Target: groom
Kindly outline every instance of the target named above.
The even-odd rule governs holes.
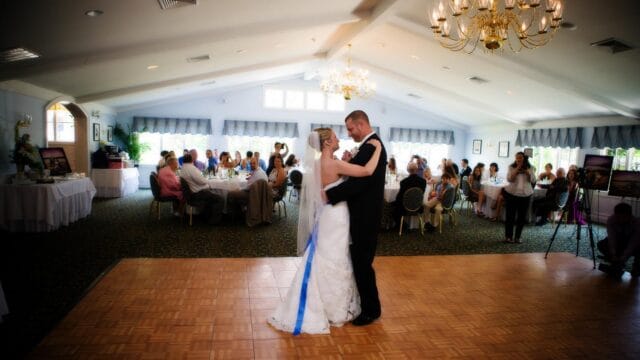
[[[375,273],[372,265],[376,251],[378,231],[382,212],[387,154],[383,145],[379,161],[373,175],[366,177],[351,177],[340,185],[325,191],[331,205],[343,201],[347,201],[350,214],[350,232],[352,240],[350,250],[356,283],[361,299],[362,313],[352,321],[352,325],[361,326],[369,324],[381,316],[381,309],[376,282]],[[364,166],[374,153],[375,147],[365,142],[369,139],[376,139],[381,141],[371,128],[367,114],[361,110],[355,110],[344,119],[350,137],[362,144],[357,152],[352,158],[348,152],[343,159],[359,165]]]

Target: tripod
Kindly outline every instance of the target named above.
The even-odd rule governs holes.
[[[587,188],[577,188],[576,191],[577,196],[580,196],[580,190],[583,190],[582,195],[579,200],[579,211],[583,211],[586,216],[586,218],[591,250],[592,252],[593,268],[596,269],[595,247],[593,235],[593,231],[591,217],[591,213],[589,191]],[[563,222],[567,224],[564,215],[567,210],[567,206],[572,206],[572,204],[566,204],[562,208],[560,217],[550,241],[548,248],[545,254],[545,259],[547,259],[549,252],[558,232],[559,228]],[[578,221],[576,224],[576,256],[579,256],[579,248],[581,237],[581,225]]]

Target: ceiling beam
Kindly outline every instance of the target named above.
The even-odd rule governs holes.
[[[217,42],[254,36],[258,34],[263,35],[288,31],[301,30],[321,26],[347,24],[355,22],[361,19],[356,14],[330,13],[309,17],[292,19],[288,21],[273,21],[253,24],[240,27],[228,28],[211,32],[205,32],[198,34],[158,40],[154,42],[147,42],[127,45],[122,47],[106,49],[96,52],[77,54],[62,58],[52,59],[42,58],[29,62],[0,65],[0,80],[18,79],[49,72],[62,71],[88,65],[149,54],[161,53],[169,49],[187,49],[197,45],[213,44]]]
[[[540,69],[528,64],[523,64],[521,58],[519,63],[514,59],[503,56],[497,56],[479,51],[473,54],[477,56],[477,60],[493,66],[497,66],[515,73],[539,84],[550,87],[589,102],[596,105],[604,107],[615,113],[625,116],[638,119],[640,115],[637,110],[630,108],[607,97],[590,91],[586,85],[578,84],[573,80],[564,77],[560,74],[549,73],[549,71]],[[431,41],[436,41],[433,37],[431,30],[425,25],[396,15],[390,19],[390,23],[400,28],[423,37]]]
[[[309,67],[319,59],[314,56],[306,56],[289,59],[263,63],[233,68],[219,71],[211,72],[151,83],[123,88],[110,90],[102,92],[77,96],[76,98],[79,103],[104,100],[143,92],[156,90],[174,86],[200,82],[206,80],[210,80],[239,74],[243,74],[251,72],[265,70],[286,66],[308,64]]]

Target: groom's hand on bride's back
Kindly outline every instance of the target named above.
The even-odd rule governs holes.
[[[352,156],[352,153],[349,151],[345,150],[343,153],[342,158],[342,160],[347,162],[351,160]]]

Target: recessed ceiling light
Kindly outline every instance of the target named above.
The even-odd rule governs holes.
[[[411,58],[415,60],[419,60],[420,58],[419,56],[415,55],[410,55]]]
[[[244,53],[248,50],[244,49],[240,49],[235,51],[237,52],[235,53],[240,54]]]
[[[203,55],[195,56],[188,58],[187,57],[187,62],[192,63],[200,62],[202,61],[206,61],[210,60],[210,56],[209,54],[205,54]]]
[[[103,14],[104,13],[102,10],[96,9],[92,9],[85,12],[85,15],[91,17],[97,17]]]
[[[441,69],[447,71],[451,70],[451,68],[447,66],[442,66]]]
[[[155,64],[147,66],[147,69],[150,70],[154,70],[159,68],[159,65],[156,65]]]

